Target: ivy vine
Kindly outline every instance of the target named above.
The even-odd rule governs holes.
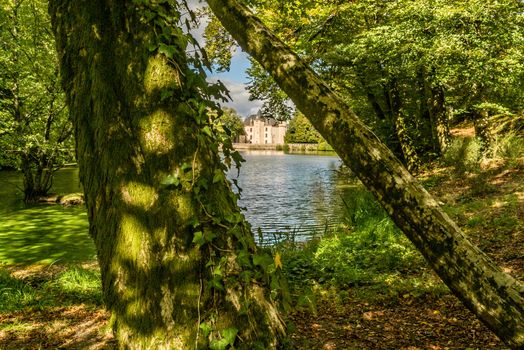
[[[256,248],[249,225],[239,211],[224,216],[218,215],[219,210],[206,201],[205,193],[215,184],[222,183],[231,188],[232,184],[238,191],[228,191],[231,200],[236,204],[241,192],[236,180],[228,181],[225,174],[234,167],[239,171],[243,158],[233,147],[230,130],[220,122],[221,109],[217,101],[227,101],[229,94],[222,82],[210,83],[206,80],[206,72],[212,69],[204,51],[189,32],[196,23],[196,17],[184,0],[181,4],[171,0],[133,0],[134,11],[140,13],[140,21],[154,27],[155,35],[151,37],[148,49],[152,53],[164,55],[168,62],[185,77],[183,92],[175,87],[164,87],[160,93],[161,101],[168,100],[181,93],[186,94],[180,107],[187,116],[193,119],[199,131],[196,136],[198,143],[197,152],[205,147],[216,154],[221,151],[223,161],[218,168],[214,170],[212,179],[195,175],[195,165],[187,163],[181,164],[178,173],[167,175],[161,185],[168,189],[190,188],[200,206],[206,220],[202,223],[196,219],[193,224],[193,238],[192,243],[209,257],[205,268],[209,270],[208,279],[204,281],[201,293],[210,293],[213,300],[218,301],[228,288],[241,284],[246,287],[254,281],[261,281],[271,288],[270,298],[274,300],[286,295],[283,279],[280,270],[282,263],[278,254],[274,256],[268,251]],[[220,350],[234,347],[239,331],[237,327],[218,329],[214,326],[216,317],[213,311],[208,311],[199,322],[199,334],[208,339],[210,348]],[[217,234],[208,227],[222,227],[228,236],[236,238],[235,253],[238,271],[230,271],[228,255],[216,244]],[[247,313],[250,306],[248,298],[241,301],[241,313]],[[186,57],[188,69],[182,69],[176,59]],[[189,44],[195,48],[188,54]]]

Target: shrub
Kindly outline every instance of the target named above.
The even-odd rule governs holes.
[[[446,165],[453,166],[457,173],[474,172],[478,171],[481,155],[482,143],[476,138],[458,138],[453,140],[446,151],[443,156],[443,160]]]

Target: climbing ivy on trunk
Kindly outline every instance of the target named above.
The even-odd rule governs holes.
[[[62,80],[74,125],[81,181],[84,188],[90,226],[89,231],[96,245],[101,272],[105,303],[112,315],[111,322],[120,349],[178,349],[201,348],[224,349],[230,345],[238,349],[275,349],[284,333],[282,322],[269,295],[268,283],[279,284],[273,258],[256,249],[250,229],[236,203],[237,198],[225,176],[225,167],[219,155],[219,143],[223,144],[225,164],[241,161],[223,137],[211,111],[217,108],[208,96],[220,97],[222,87],[206,83],[201,60],[196,56],[186,56],[188,45],[193,39],[181,30],[181,6],[174,1],[50,0],[50,10],[61,63]]]

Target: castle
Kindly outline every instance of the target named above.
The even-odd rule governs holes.
[[[284,135],[286,134],[287,126],[287,122],[278,122],[275,118],[268,116],[262,116],[260,112],[258,114],[247,117],[244,121],[244,126],[245,134],[241,142],[255,144],[284,144]]]

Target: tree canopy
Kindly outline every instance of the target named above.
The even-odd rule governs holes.
[[[53,172],[67,159],[71,159],[73,146],[71,142],[72,127],[67,117],[67,110],[59,79],[58,60],[54,45],[54,39],[47,10],[47,1],[8,0],[3,2],[0,8],[0,47],[2,48],[0,56],[0,146],[3,151],[0,155],[0,167],[9,167],[22,170],[24,174],[24,189],[26,200],[31,200],[35,197],[47,193],[51,185]]]
[[[249,3],[259,18],[286,43],[325,80],[331,88],[338,92],[367,125],[412,169],[416,170],[421,158],[431,158],[442,153],[449,144],[449,122],[466,119],[478,121],[484,116],[519,113],[523,110],[524,39],[522,34],[523,20],[523,3],[515,0],[495,1],[470,0],[466,1],[446,0],[329,2],[313,0],[294,2],[273,0]],[[265,72],[255,63],[248,72],[251,76],[250,91],[273,107],[285,99],[285,95]],[[480,126],[477,131],[483,137]]]

